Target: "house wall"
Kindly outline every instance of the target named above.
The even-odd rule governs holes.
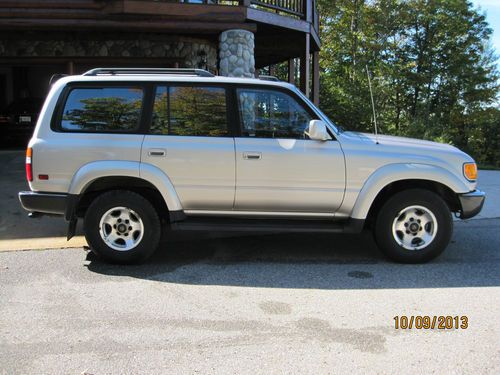
[[[217,43],[206,40],[187,37],[173,37],[165,36],[160,38],[156,35],[142,34],[138,37],[133,39],[120,37],[119,35],[111,35],[104,40],[92,38],[92,36],[85,38],[81,34],[73,37],[50,35],[38,39],[32,35],[25,37],[7,38],[0,40],[0,58],[33,58],[34,62],[39,58],[66,58],[69,62],[73,58],[95,58],[101,60],[105,58],[123,58],[125,62],[127,58],[164,58],[168,60],[178,62],[179,67],[196,68],[203,68],[215,72],[217,68]]]

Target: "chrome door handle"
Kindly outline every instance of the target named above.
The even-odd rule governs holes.
[[[243,152],[243,158],[247,160],[258,160],[262,158],[262,153],[260,152]]]
[[[148,155],[154,157],[162,157],[166,155],[166,150],[164,149],[149,149],[148,151]]]

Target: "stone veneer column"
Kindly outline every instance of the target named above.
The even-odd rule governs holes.
[[[232,77],[242,77],[251,78],[255,76],[255,64],[254,49],[255,45],[253,33],[245,30],[235,29],[222,32],[219,38],[219,43],[220,75]]]

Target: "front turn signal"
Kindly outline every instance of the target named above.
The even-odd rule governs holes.
[[[471,181],[475,181],[477,178],[477,167],[476,163],[471,163],[473,162],[469,163],[464,163],[463,168],[463,173],[466,178]]]

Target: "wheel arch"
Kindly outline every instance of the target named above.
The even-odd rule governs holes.
[[[166,215],[175,220],[183,211],[180,201],[170,180],[162,171],[155,167],[151,166],[144,169],[141,164],[137,162],[121,161],[98,161],[83,166],[75,175],[71,183],[69,191],[70,195],[78,197],[74,211],[77,216],[81,217],[92,200],[96,196],[106,191],[115,190],[128,190],[136,192],[142,195],[149,200],[162,216]]]
[[[388,197],[398,192],[412,188],[420,188],[432,191],[443,198],[452,212],[456,212],[460,210],[460,203],[456,193],[463,193],[469,190],[466,184],[448,170],[440,167],[421,164],[393,164],[382,168],[373,173],[367,180],[360,192],[352,211],[351,217],[358,219],[371,219],[374,214],[381,205],[386,201]]]
[[[369,210],[367,216],[367,220],[366,222],[368,225],[373,224],[377,214],[384,203],[393,195],[402,191],[418,188],[434,192],[442,198],[452,212],[456,212],[460,211],[461,207],[458,197],[449,187],[441,183],[435,181],[416,179],[409,179],[407,180],[401,180],[395,181],[387,185],[378,193]]]

